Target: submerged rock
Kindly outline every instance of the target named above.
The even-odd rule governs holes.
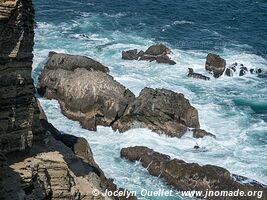
[[[147,169],[150,175],[164,179],[167,183],[171,185],[179,191],[203,191],[203,195],[198,198],[204,198],[207,191],[233,191],[238,190],[246,192],[251,191],[260,191],[264,192],[261,199],[266,199],[267,190],[266,186],[258,183],[254,183],[253,186],[250,184],[242,184],[235,180],[237,179],[232,176],[229,171],[221,167],[216,166],[212,165],[207,165],[201,166],[195,163],[186,163],[185,161],[177,159],[172,159],[167,155],[156,152],[149,148],[140,146],[124,148],[121,151],[121,157],[133,162],[134,161],[140,161],[143,167]],[[208,199],[225,200],[237,200],[241,199],[240,196],[220,196],[211,196],[207,197]],[[247,197],[249,196],[241,198],[245,200],[250,200],[256,197]]]
[[[170,54],[171,52],[169,48],[162,44],[157,44],[149,47],[145,52],[141,50],[141,51],[137,52],[139,51],[136,49],[124,51],[122,53],[122,59],[129,60],[142,60],[155,61],[158,63],[164,63],[172,65],[175,65],[176,63],[175,61],[171,60],[167,54]]]
[[[230,77],[233,76],[233,70],[231,68],[227,68],[225,72],[225,75]]]
[[[226,65],[226,61],[218,55],[209,53],[207,56],[206,61],[205,67],[207,71],[208,71],[213,74],[214,77],[217,78],[219,77],[224,73]]]
[[[262,73],[262,71],[259,67],[259,69],[255,68],[249,68],[244,66],[244,64],[241,64],[235,63],[231,65],[226,68],[225,73],[226,76],[233,76],[235,72],[238,73],[238,76],[243,76],[249,73],[252,74],[256,74],[254,73],[258,74]]]
[[[189,70],[188,77],[192,77],[198,79],[206,80],[210,80],[210,78],[201,74],[197,73],[196,74],[192,68],[188,68]]]
[[[172,137],[180,137],[187,131],[187,127],[199,128],[199,124],[198,113],[197,111],[182,94],[178,93],[168,90],[164,89],[160,89],[144,88],[140,93],[133,103],[129,105],[124,115],[115,122],[113,126],[113,129],[123,132],[136,127],[149,128],[158,133],[165,133]]]

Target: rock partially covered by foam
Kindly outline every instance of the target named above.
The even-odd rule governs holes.
[[[233,76],[236,72],[239,76],[243,76],[249,74],[260,74],[262,73],[262,69],[260,68],[249,68],[243,65],[243,64],[234,63],[232,64],[226,68],[225,73],[226,76]]]
[[[199,128],[198,112],[182,94],[164,89],[158,89],[144,88],[136,99],[132,92],[116,81],[112,77],[103,71],[102,65],[97,65],[98,67],[89,67],[82,64],[81,68],[78,64],[74,66],[72,63],[77,63],[77,57],[69,55],[59,55],[56,53],[50,53],[48,61],[43,70],[39,78],[38,89],[39,94],[51,99],[58,99],[63,114],[72,119],[79,121],[83,127],[95,131],[98,125],[109,126],[116,130],[124,132],[132,128],[139,127],[148,128],[158,133],[164,133],[172,137],[181,137],[189,128]],[[63,57],[63,61],[59,60]],[[74,61],[70,61],[73,57]]]
[[[149,128],[158,133],[165,133],[172,137],[180,137],[186,132],[188,127],[200,128],[197,109],[193,107],[185,97],[180,93],[176,93],[170,90],[160,89],[144,88],[139,95],[132,104],[130,104],[125,113],[118,121],[114,123],[113,128],[122,132],[123,132],[135,127]]]
[[[115,121],[123,115],[129,103],[135,99],[134,94],[118,82],[113,79],[113,77],[106,73],[106,68],[91,59],[82,57],[68,55],[54,54],[47,62],[42,73],[39,78],[38,93],[48,98],[54,98],[58,100],[63,113],[69,118],[80,121],[82,126],[90,130],[96,130],[97,125],[111,126]],[[79,59],[83,61],[80,67]]]
[[[197,73],[196,74],[192,68],[188,68],[189,71],[188,76],[189,77],[193,77],[191,78],[206,80],[210,80],[210,78],[204,75]]]
[[[145,52],[141,50],[141,51],[137,52],[139,51],[136,49],[124,51],[122,53],[122,59],[129,60],[146,60],[151,61],[149,62],[155,61],[158,63],[164,63],[172,65],[175,65],[176,63],[175,61],[171,60],[169,56],[167,55],[171,53],[171,51],[169,48],[162,44],[157,44],[149,47]]]
[[[267,190],[265,186],[255,181],[252,185],[250,182],[245,184],[246,183],[241,184],[237,179],[236,176],[232,176],[230,172],[224,168],[212,165],[207,165],[201,166],[195,163],[186,163],[185,161],[178,159],[172,159],[167,155],[156,152],[149,148],[140,146],[124,148],[121,151],[121,157],[133,162],[134,161],[140,161],[143,167],[147,169],[150,175],[157,177],[163,178],[167,183],[171,185],[179,191],[201,191],[204,193],[198,197],[200,198],[204,198],[207,191],[234,191],[238,190],[242,191],[246,193],[250,191],[257,192],[262,192],[263,195],[261,199],[267,199]],[[255,199],[255,197],[247,196],[226,196],[208,196],[207,199],[226,200],[237,200],[241,199],[248,200]]]

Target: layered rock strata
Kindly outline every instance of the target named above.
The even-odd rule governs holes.
[[[123,197],[118,198],[114,196],[106,197],[102,195],[105,189],[113,191],[118,189],[112,180],[106,178],[101,170],[95,162],[88,143],[85,139],[61,133],[51,124],[46,121],[46,116],[42,111],[34,95],[34,88],[33,81],[31,77],[34,37],[34,10],[31,0],[15,0],[11,1],[1,0],[0,3],[0,200],[18,200],[22,199],[29,200],[37,200],[102,199],[126,199]],[[82,57],[78,59],[82,61],[86,67],[92,63],[106,73],[107,69],[99,63]],[[99,191],[99,195],[95,195],[94,189]],[[65,59],[61,59],[58,66],[60,69],[60,64]],[[71,60],[75,65],[75,58]]]

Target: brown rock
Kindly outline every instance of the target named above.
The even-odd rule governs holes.
[[[49,58],[45,66],[45,68],[51,70],[62,69],[70,71],[73,71],[78,68],[83,68],[88,70],[89,71],[101,71],[106,73],[109,72],[109,69],[98,62],[88,57],[76,55],[63,54],[63,53],[50,52],[49,54]]]
[[[132,50],[124,51],[122,53],[122,59],[129,60],[137,60],[139,57],[137,49]]]
[[[48,98],[54,98],[59,101],[63,114],[70,118],[81,122],[82,126],[90,130],[96,130],[97,125],[111,126],[120,116],[122,116],[129,103],[135,98],[133,94],[109,75],[101,71],[93,71],[78,67],[73,71],[67,70],[63,65],[59,68],[51,68],[47,65],[39,78],[38,92]]]
[[[205,66],[206,70],[213,74],[214,77],[217,78],[221,76],[224,72],[226,64],[226,61],[218,55],[209,53],[206,59],[206,64]]]
[[[201,129],[194,129],[193,132],[193,137],[196,138],[202,138],[208,136],[210,136],[216,138],[215,134],[214,136],[213,134]]]
[[[186,163],[185,161],[177,159],[172,159],[168,156],[154,151],[146,147],[138,147],[133,147],[123,148],[121,151],[121,157],[126,159],[130,161],[140,161],[143,167],[147,168],[148,172],[153,176],[159,177],[165,179],[166,182],[171,185],[179,191],[203,191],[203,195],[207,191],[233,191],[238,190],[246,192],[251,191],[260,191],[264,192],[262,199],[266,199],[267,187],[255,181],[252,185],[251,183],[242,184],[235,180],[237,176],[232,176],[229,171],[223,168],[216,166],[211,165],[207,165],[201,166],[195,163]],[[237,200],[241,199],[241,197],[237,197],[229,196],[225,197],[221,196],[211,196],[207,199],[226,200],[230,200],[234,199]],[[245,200],[250,200],[256,197],[242,197]]]
[[[128,107],[125,113],[119,120],[114,123],[113,128],[122,132],[129,130],[131,128],[140,127],[144,127],[149,128],[158,133],[165,133],[170,136],[174,137],[180,137],[187,131],[187,127],[199,128],[198,113],[196,109],[190,105],[189,101],[182,94],[176,93],[172,91],[164,89],[156,89],[146,88],[141,91],[140,95],[136,99],[133,104]]]
[[[149,62],[155,61],[158,63],[163,63],[173,65],[177,64],[176,63],[175,61],[171,60],[169,56],[166,55],[171,53],[171,52],[169,48],[162,44],[157,44],[149,47],[145,52],[141,50],[139,53],[137,49],[125,51],[122,52],[122,59],[129,60],[144,60],[151,61]]]
[[[148,48],[145,52],[145,54],[150,55],[157,56],[162,55],[166,55],[172,52],[171,51],[171,50],[164,45],[162,44],[155,44],[157,45],[153,45]]]

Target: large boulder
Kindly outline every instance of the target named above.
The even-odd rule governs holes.
[[[209,53],[207,56],[206,61],[205,67],[207,71],[208,71],[213,74],[214,77],[217,78],[219,77],[224,73],[226,65],[226,61],[218,55]]]
[[[141,163],[143,167],[147,169],[150,175],[157,177],[163,178],[169,184],[179,191],[203,191],[202,195],[197,197],[202,198],[221,200],[240,200],[238,199],[250,200],[255,199],[255,197],[247,196],[228,196],[218,195],[204,197],[207,191],[234,191],[238,190],[242,191],[246,193],[250,191],[257,192],[263,192],[263,195],[261,199],[266,199],[267,191],[267,187],[255,181],[250,181],[247,178],[242,185],[239,181],[237,181],[241,179],[236,175],[232,175],[229,171],[221,167],[216,166],[212,165],[207,165],[201,166],[195,163],[186,163],[185,161],[177,159],[172,159],[167,155],[156,152],[146,147],[136,146],[138,147],[133,147],[123,148],[121,151],[121,157],[133,162],[133,161],[137,161]]]
[[[61,69],[72,71],[73,71],[78,68],[82,68],[86,69],[90,71],[96,71],[109,72],[109,69],[100,63],[90,58],[85,56],[75,55],[66,54],[53,52],[50,52],[48,58],[49,56],[49,58],[45,66],[45,68],[50,70]]]
[[[96,66],[89,69],[87,68],[77,66],[74,68],[69,68],[69,65],[65,66],[63,65],[51,67],[50,64],[53,57],[48,60],[48,62],[39,78],[38,90],[39,94],[43,95],[48,98],[53,98],[59,101],[63,114],[72,119],[80,121],[82,126],[90,130],[96,130],[97,125],[111,126],[115,121],[123,115],[129,103],[135,99],[134,94],[119,83],[113,79],[113,77],[98,69]]]
[[[168,90],[164,89],[160,89],[144,88],[140,93],[140,94],[135,100],[127,109],[124,115],[114,123],[113,128],[122,132],[129,130],[131,128],[138,127],[149,128],[158,133],[165,133],[170,136],[175,137],[180,137],[187,131],[187,127],[199,128],[199,124],[198,113],[197,111],[182,94],[178,93]]]

